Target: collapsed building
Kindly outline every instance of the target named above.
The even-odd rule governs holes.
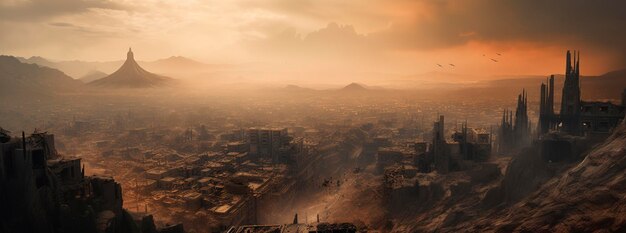
[[[139,151],[131,153],[139,156],[127,157],[137,169],[145,170],[145,176],[136,178],[136,190],[140,197],[159,213],[168,211],[165,218],[171,218],[183,222],[187,228],[205,231],[218,231],[225,230],[230,226],[239,226],[267,222],[284,208],[284,203],[296,198],[296,193],[312,186],[317,169],[322,165],[320,158],[326,153],[318,150],[316,144],[306,141],[300,137],[291,137],[286,129],[264,128],[251,128],[244,130],[237,130],[223,134],[219,137],[227,135],[222,146],[216,150],[197,154],[180,153],[170,149],[149,150],[145,153],[141,153],[142,146]],[[204,220],[199,223],[194,220],[200,216]]]
[[[622,95],[622,102],[620,106],[610,102],[594,101],[581,101],[580,74],[580,52],[566,52],[566,63],[565,78],[563,86],[559,113],[555,113],[555,78],[553,74],[540,86],[539,115],[536,131],[537,139],[532,142],[531,124],[528,118],[528,108],[527,95],[524,90],[518,97],[518,101],[514,120],[512,111],[504,110],[498,133],[497,152],[502,154],[534,144],[542,147],[542,157],[548,161],[576,160],[581,151],[576,145],[582,145],[602,141],[619,123],[624,118],[626,102],[626,89]]]
[[[269,158],[274,162],[278,162],[279,158],[279,149],[290,141],[289,137],[288,139],[287,129],[278,129],[252,128],[248,130],[249,143],[250,147],[249,152],[251,156],[255,156],[259,158]]]
[[[482,162],[487,161],[491,154],[492,144],[491,133],[481,130],[469,128],[466,123],[462,123],[461,130],[453,133],[450,141],[446,139],[444,125],[445,123],[444,116],[439,116],[439,120],[433,124],[432,143],[421,142],[415,143],[416,160],[416,164],[421,172],[430,172],[434,170],[440,173],[446,173],[450,171],[464,170],[466,162]]]
[[[140,227],[129,213],[122,207],[123,203],[121,186],[110,177],[86,176],[80,158],[60,155],[56,150],[53,135],[45,133],[34,133],[26,138],[23,132],[21,138],[12,137],[5,131],[0,142],[0,232],[105,232],[109,233],[120,232],[144,232],[155,233],[164,231],[157,231],[150,217],[142,218]],[[170,232],[183,232],[180,225],[180,231],[167,231]]]

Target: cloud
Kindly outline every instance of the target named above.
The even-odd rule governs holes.
[[[315,61],[318,62],[334,62],[341,59],[351,59],[361,61],[355,57],[363,57],[371,55],[378,52],[369,45],[367,36],[362,34],[357,33],[354,27],[350,25],[341,25],[333,22],[322,28],[304,35],[300,34],[293,28],[288,28],[281,31],[270,33],[261,38],[252,38],[245,42],[248,47],[255,52],[265,54],[277,58],[285,58],[291,60],[298,59],[307,62]]]
[[[307,52],[311,46],[309,40],[322,33],[325,40],[329,39],[326,49],[333,50],[337,44],[350,45],[369,45],[361,49],[397,51],[426,51],[446,49],[462,46],[475,42],[489,44],[532,44],[538,47],[555,47],[589,50],[600,50],[613,54],[626,66],[626,30],[622,30],[626,22],[626,16],[623,12],[626,7],[626,1],[605,1],[567,0],[554,1],[540,0],[527,1],[509,0],[421,0],[339,1],[298,1],[277,0],[273,1],[248,1],[247,6],[262,9],[284,15],[290,20],[302,19],[329,20],[344,19],[352,22],[339,21],[335,22],[355,25],[351,32],[333,30],[327,27],[307,33],[303,31],[301,52]],[[287,37],[281,34],[274,34],[265,39],[260,39],[259,43],[267,42],[269,46]],[[341,15],[330,8],[342,9]],[[322,46],[315,50],[326,50]]]
[[[106,0],[56,0],[52,1],[48,0],[30,0],[28,1],[16,1],[0,4],[0,19],[10,21],[39,21],[48,19],[52,17],[86,12],[92,9],[102,9],[121,10],[126,8],[121,4]]]
[[[334,64],[353,63],[353,70],[367,68],[398,71],[401,65],[409,72],[420,72],[419,69],[431,69],[433,60],[462,63],[488,52],[501,52],[516,57],[515,63],[530,64],[525,58],[534,61],[547,57],[560,64],[565,49],[581,49],[586,59],[611,63],[604,66],[596,66],[594,72],[626,65],[626,30],[621,29],[626,23],[626,1],[547,0],[297,0],[164,1],[157,0],[127,1],[123,0],[1,0],[0,5],[0,28],[13,33],[0,34],[0,49],[10,53],[47,56],[62,59],[118,59],[120,52],[130,45],[142,51],[141,55],[153,59],[175,55],[184,55],[203,59],[208,62],[241,62],[270,60],[291,63],[309,64],[314,69],[315,64],[324,63]],[[485,64],[476,61],[472,64],[478,72],[494,65],[488,58]],[[557,65],[552,62],[532,72],[544,73]],[[520,65],[514,71],[529,72]],[[497,66],[506,67],[507,60],[503,60]],[[503,68],[496,72],[509,72]]]
[[[601,2],[580,0],[544,1],[488,0],[467,0],[463,1],[443,0],[432,1],[422,0],[419,4],[412,7],[428,8],[428,12],[422,15],[418,15],[407,21],[402,21],[392,26],[389,30],[382,31],[378,34],[391,41],[395,38],[400,39],[401,44],[416,48],[426,48],[452,46],[475,40],[482,41],[517,41],[521,40],[554,43],[569,43],[582,42],[602,46],[616,46],[623,47],[626,33],[622,28],[626,23],[626,14],[622,13],[626,6],[626,1],[605,1]],[[464,36],[470,32],[472,36]]]

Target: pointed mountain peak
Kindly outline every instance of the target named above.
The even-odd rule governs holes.
[[[136,88],[161,86],[166,83],[167,83],[173,80],[168,77],[158,75],[147,71],[141,67],[139,65],[134,59],[134,55],[130,47],[127,55],[127,59],[121,67],[115,72],[103,78],[102,78],[89,83],[98,86],[123,87]]]

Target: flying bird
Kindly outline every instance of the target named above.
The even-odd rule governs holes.
[[[449,65],[453,67],[455,67],[455,65],[451,63]]]
[[[495,62],[498,62],[498,60],[492,58],[491,60]]]
[[[444,67],[440,64],[436,64],[440,67],[442,68]]]
[[[499,56],[501,56],[501,54],[499,53],[495,53]]]

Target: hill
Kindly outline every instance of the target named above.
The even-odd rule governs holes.
[[[54,61],[38,56],[34,56],[29,58],[17,58],[23,62],[58,69],[62,71],[70,76],[78,79],[88,75],[95,70],[96,70],[106,73],[113,73],[126,61],[120,60],[114,61],[98,62],[74,60],[70,61]],[[202,63],[182,56],[173,56],[168,58],[151,61],[136,61],[140,66],[159,74],[170,74],[174,75],[179,74],[200,73],[213,71],[216,67],[211,65]]]
[[[600,229],[604,229],[610,232],[626,232],[626,123],[624,121],[605,142],[591,151],[583,161],[548,181],[535,192],[515,205],[500,211],[493,211],[474,221],[468,222],[465,226],[474,226],[474,229],[469,231],[526,232],[592,232]],[[463,228],[467,231],[471,228]]]
[[[80,78],[87,75],[95,70],[106,72],[112,72],[116,70],[125,61],[119,60],[120,61],[98,62],[82,61],[78,60],[66,61],[52,61],[52,60],[37,56],[34,56],[27,59],[18,57],[19,60],[25,63],[35,64],[52,68],[60,70],[66,74],[76,79]]]
[[[366,91],[369,89],[364,86],[364,85],[356,83],[352,83],[342,88],[341,91]]]
[[[105,77],[109,75],[105,73],[97,70],[95,70],[90,72],[78,79],[84,83],[88,83]]]
[[[47,67],[43,67],[35,64],[29,64],[20,62],[17,58],[10,56],[0,56],[0,81],[3,85],[0,85],[0,96],[11,96],[50,95],[56,92],[60,92],[75,91],[82,86],[82,83],[68,76],[59,70]]]

